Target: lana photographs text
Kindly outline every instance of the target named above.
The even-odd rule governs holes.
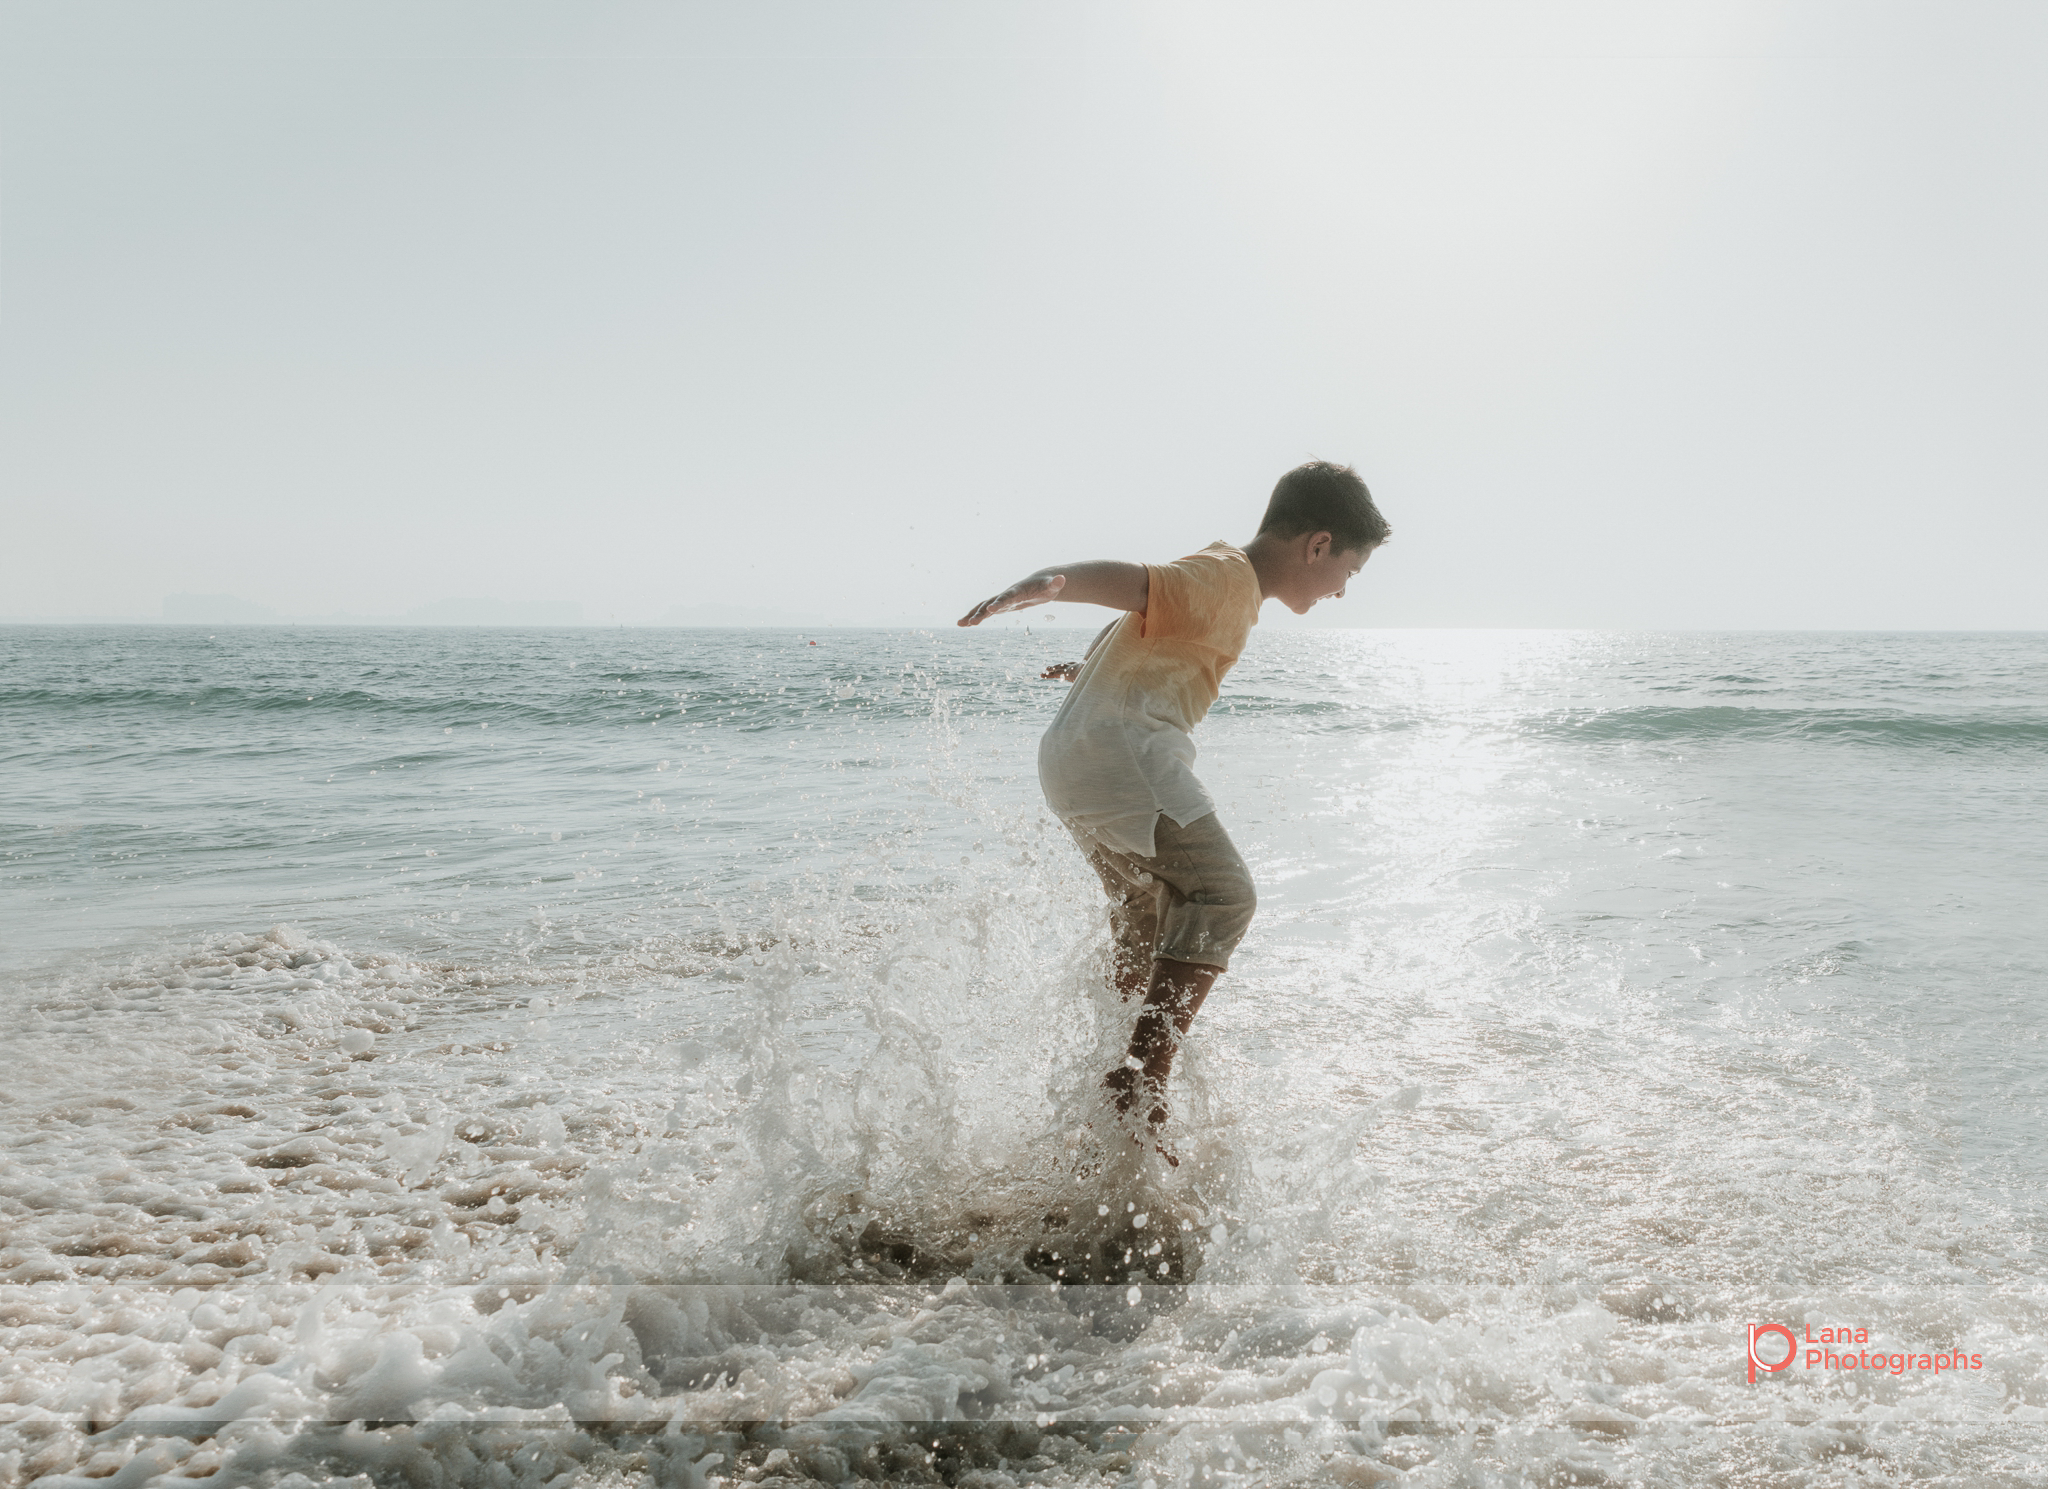
[[[1911,1372],[1941,1373],[1954,1370],[1982,1370],[1982,1354],[1953,1351],[1932,1352],[1868,1350],[1870,1331],[1863,1327],[1804,1327],[1803,1339],[1785,1325],[1770,1323],[1749,1325],[1747,1346],[1748,1378],[1753,1384],[1760,1374],[1774,1374],[1801,1363],[1804,1370],[1883,1371],[1899,1377]]]

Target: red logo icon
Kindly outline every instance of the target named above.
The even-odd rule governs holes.
[[[1794,1362],[1798,1354],[1798,1341],[1788,1327],[1777,1324],[1749,1324],[1748,1329],[1747,1356],[1748,1360],[1748,1381],[1753,1384],[1760,1370],[1768,1374],[1784,1370]],[[1759,1351],[1759,1342],[1766,1336],[1775,1336],[1784,1342],[1783,1358],[1774,1362],[1763,1357]]]

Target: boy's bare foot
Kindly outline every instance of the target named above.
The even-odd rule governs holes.
[[[1164,1132],[1168,1111],[1159,1093],[1146,1078],[1145,1072],[1128,1064],[1111,1071],[1104,1079],[1103,1086],[1111,1095],[1112,1102],[1118,1114],[1126,1119],[1134,1143],[1141,1147],[1149,1146],[1171,1166],[1178,1167],[1179,1159],[1166,1142]],[[1145,1115],[1143,1131],[1128,1121],[1141,1094],[1151,1094],[1155,1103]]]
[[[1170,1167],[1178,1167],[1180,1161],[1178,1155],[1167,1142],[1163,1133],[1163,1125],[1151,1125],[1149,1135],[1152,1148]]]
[[[1128,1115],[1136,1097],[1141,1071],[1128,1064],[1112,1070],[1104,1077],[1102,1085],[1110,1094],[1113,1105],[1120,1115]]]

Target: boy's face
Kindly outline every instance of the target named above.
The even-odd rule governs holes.
[[[1306,614],[1319,599],[1344,597],[1346,587],[1369,559],[1376,548],[1338,549],[1329,533],[1316,533],[1303,536],[1294,573],[1279,597],[1296,614]]]

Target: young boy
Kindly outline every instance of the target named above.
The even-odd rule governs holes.
[[[1347,466],[1312,460],[1279,479],[1255,538],[1239,549],[1221,541],[1165,567],[1099,560],[1042,569],[975,607],[957,623],[968,627],[996,614],[1060,600],[1098,604],[1128,612],[1101,631],[1080,664],[1057,664],[1043,675],[1074,685],[1040,744],[1039,771],[1046,799],[1086,853],[1111,900],[1116,987],[1126,1000],[1144,994],[1127,1060],[1103,1081],[1122,1115],[1144,1102],[1154,1131],[1165,1120],[1164,1089],[1179,1042],[1254,916],[1255,894],[1248,870],[1217,818],[1214,803],[1191,770],[1197,751],[1189,733],[1217,698],[1221,681],[1240,654],[1265,598],[1304,614],[1321,598],[1338,597],[1391,531],[1361,479]]]

